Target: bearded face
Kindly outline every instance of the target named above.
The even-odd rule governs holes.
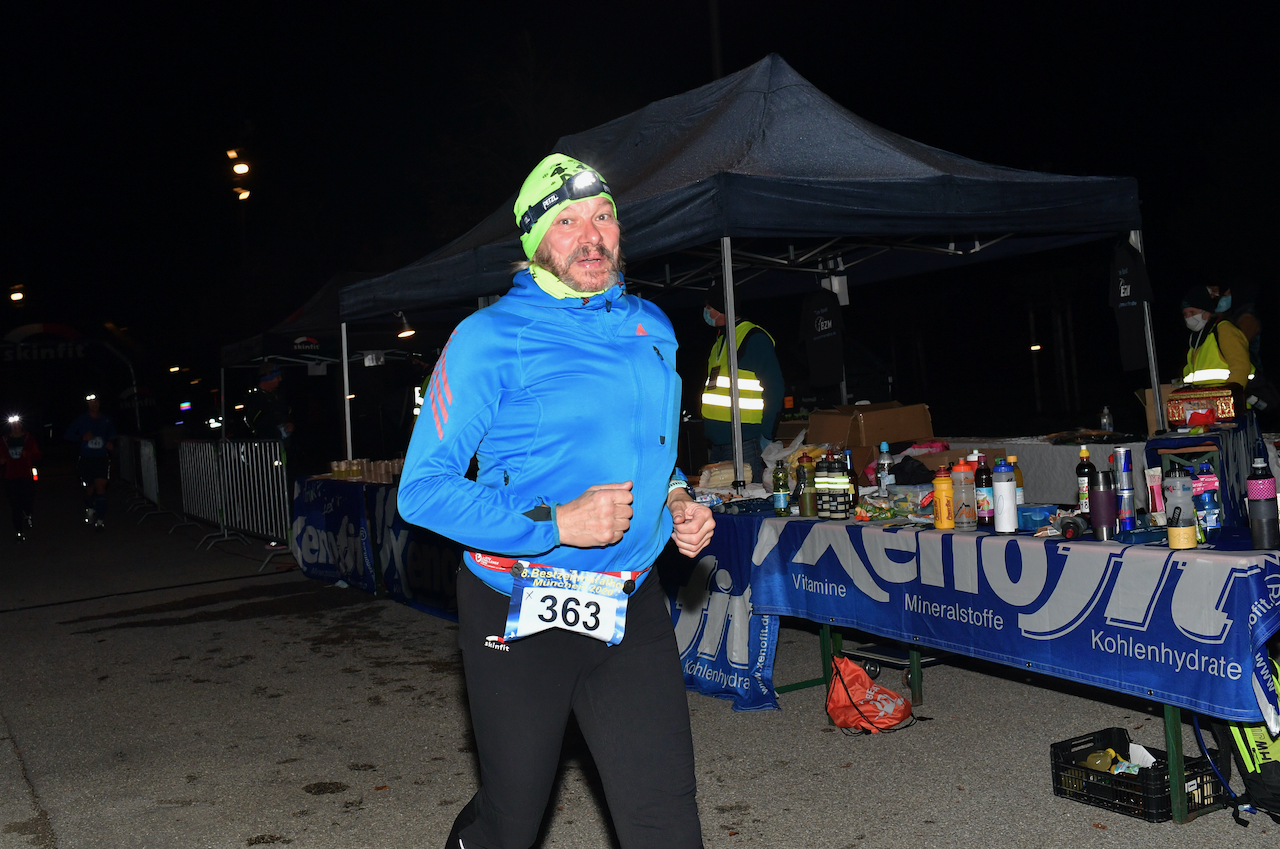
[[[552,273],[573,290],[585,293],[601,292],[618,282],[622,267],[619,224],[614,216],[612,203],[606,197],[597,197],[569,204],[559,211],[534,255],[533,262]]]

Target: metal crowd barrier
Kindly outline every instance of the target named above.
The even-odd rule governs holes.
[[[183,441],[179,447],[180,471],[184,513],[218,527],[218,531],[208,534],[199,541],[196,547],[233,539],[249,545],[247,535],[278,543],[288,542],[291,519],[291,502],[281,443],[273,440],[247,441]],[[259,571],[274,557],[291,553],[286,545],[268,554]]]

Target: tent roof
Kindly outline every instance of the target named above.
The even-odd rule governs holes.
[[[613,188],[624,230],[624,249],[631,263],[704,245],[722,237],[799,239],[858,237],[888,244],[931,236],[946,241],[1005,238],[1001,252],[1007,255],[1140,228],[1137,184],[1132,178],[1064,176],[989,165],[924,145],[873,125],[840,106],[800,76],[778,56],[772,54],[749,68],[684,94],[662,100],[596,128],[560,139],[554,149],[586,161],[603,173]],[[511,263],[523,259],[512,209],[515,195],[467,234],[426,258],[384,276],[345,287],[339,296],[342,316],[356,318],[504,292],[510,285]]]
[[[226,345],[222,349],[222,364],[227,367],[255,364],[267,359],[313,362],[337,361],[340,357],[340,339],[339,292],[341,287],[374,276],[367,272],[340,272],[335,274],[310,298],[289,316],[267,330],[248,339]]]

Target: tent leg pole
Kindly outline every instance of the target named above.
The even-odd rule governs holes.
[[[1147,353],[1147,357],[1152,391],[1152,402],[1155,407],[1157,428],[1162,431],[1168,429],[1167,415],[1162,396],[1155,347],[1150,305],[1150,301],[1144,301],[1144,329]],[[1131,230],[1129,237],[1130,244],[1143,256],[1145,263],[1145,253],[1143,249],[1141,230]]]
[[[341,322],[341,343],[342,367],[344,416],[346,460],[353,459],[351,424],[349,368],[348,355],[347,322]]]
[[[737,347],[732,343],[736,338],[736,311],[734,298],[731,237],[721,237],[722,266],[724,282],[725,306],[725,344],[728,354],[731,408],[731,427],[732,431],[735,475],[734,486],[741,493],[745,479],[743,464],[743,448],[741,426],[741,414],[739,406]]]

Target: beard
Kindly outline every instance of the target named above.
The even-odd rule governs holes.
[[[552,273],[567,286],[575,291],[586,293],[596,293],[608,289],[617,284],[624,265],[620,247],[616,254],[602,245],[589,246],[585,244],[576,250],[562,263],[557,262],[549,250],[540,245],[533,258],[534,263]],[[575,268],[574,264],[577,260],[596,255],[604,259],[607,267],[594,272],[584,272]]]

